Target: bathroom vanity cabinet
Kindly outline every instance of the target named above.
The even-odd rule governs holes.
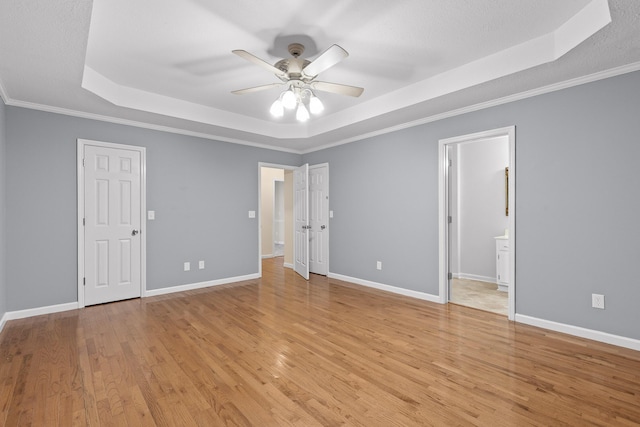
[[[496,277],[499,291],[508,291],[509,283],[509,240],[507,236],[500,236],[495,238],[496,246]]]

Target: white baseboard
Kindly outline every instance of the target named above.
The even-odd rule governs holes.
[[[520,314],[515,314],[515,321],[522,323],[571,335],[589,339],[630,349],[640,351],[640,340],[625,337],[571,325],[564,324]]]
[[[261,258],[264,259],[272,258],[275,256],[272,254],[262,254]]]
[[[293,269],[294,267],[294,265],[289,263],[285,263],[282,265],[286,268],[288,268]]]
[[[0,331],[1,333],[4,327],[4,326],[9,319],[8,318],[8,313],[7,315],[6,311],[0,320]]]
[[[364,286],[386,291],[423,300],[438,303],[442,303],[440,297],[435,295],[425,293],[401,288],[393,286],[357,278],[329,272],[328,277]]]
[[[515,321],[521,323],[592,340],[640,351],[640,340],[575,326],[519,314],[515,314]],[[329,272],[328,277],[360,285],[428,301],[438,303],[444,303],[438,296],[361,279]],[[160,295],[215,286],[260,278],[259,273],[210,281],[145,291],[145,297]],[[0,320],[0,332],[2,331],[7,321],[48,314],[78,309],[78,302],[69,303],[15,311],[5,313]],[[294,268],[289,264],[284,265],[288,268]]]
[[[68,303],[55,305],[22,310],[14,311],[5,313],[2,319],[2,324],[4,327],[4,323],[9,320],[13,320],[42,315],[49,314],[77,309],[79,308],[78,302]]]
[[[148,297],[184,291],[192,290],[221,285],[260,278],[259,273],[249,274],[250,275],[232,277],[210,281],[175,286],[158,289],[146,290],[144,297]]]
[[[495,277],[491,277],[472,274],[460,273],[453,274],[453,278],[472,280],[486,282],[490,283],[497,284],[496,278]]]
[[[158,289],[148,290],[144,293],[144,297],[147,297],[208,287],[261,278],[259,274],[255,273],[250,275],[240,276],[210,281]],[[12,320],[65,311],[73,310],[79,308],[78,302],[68,303],[10,312],[6,312],[0,320],[0,332],[8,320]]]

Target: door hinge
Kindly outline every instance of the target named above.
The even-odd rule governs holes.
[[[83,157],[82,161],[82,165],[84,168],[85,164],[85,160]]]
[[[452,274],[450,271],[448,274],[448,279],[451,280],[452,280],[453,276],[452,278]]]
[[[83,286],[86,286],[86,279],[87,278],[83,277]]]
[[[449,167],[453,166],[452,165],[452,159],[449,159],[448,164],[449,162]]]
[[[452,216],[448,216],[448,223],[451,224],[452,222]]]
[[[83,218],[82,222],[83,220],[83,226],[85,226],[85,218]]]

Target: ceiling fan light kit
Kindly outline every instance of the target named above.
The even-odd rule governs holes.
[[[344,49],[337,45],[333,45],[312,61],[299,58],[304,51],[304,46],[299,43],[292,43],[287,47],[292,58],[279,60],[274,66],[243,50],[234,50],[233,53],[247,60],[268,70],[278,77],[283,83],[273,83],[255,87],[231,91],[235,94],[245,94],[269,89],[275,86],[288,85],[287,89],[273,102],[270,108],[271,115],[276,118],[284,117],[284,109],[291,110],[296,109],[296,119],[301,122],[307,121],[310,117],[310,113],[315,115],[320,114],[324,111],[324,106],[320,99],[316,96],[312,89],[327,92],[356,97],[360,96],[365,89],[359,87],[325,82],[315,81],[316,77],[323,71],[331,67],[346,58],[348,54]]]
[[[323,110],[324,112],[324,106],[320,99],[312,93],[311,94],[309,102],[309,108],[311,113],[314,114],[320,114]]]
[[[305,107],[302,103],[299,103],[296,114],[296,118],[298,121],[303,122],[307,121],[310,117],[308,110]]]
[[[291,89],[287,90],[281,94],[282,103],[283,107],[289,110],[291,110],[295,108],[297,104],[298,103],[297,98],[293,91]]]
[[[279,97],[271,106],[270,109],[270,113],[272,116],[276,118],[280,118],[284,116],[284,107]]]

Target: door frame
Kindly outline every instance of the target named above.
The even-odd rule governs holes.
[[[280,169],[294,171],[298,166],[285,165],[263,162],[258,162],[258,194],[257,215],[258,249],[258,276],[262,278],[262,238],[261,221],[262,214],[261,210],[262,200],[262,175],[261,170],[263,167]]]
[[[516,144],[515,126],[501,128],[439,140],[438,154],[439,170],[438,176],[439,220],[439,302],[446,305],[449,301],[449,229],[448,218],[450,214],[449,209],[449,162],[447,147],[452,145],[476,140],[500,137],[507,137],[509,146],[509,186],[508,190],[509,206],[509,273],[510,281],[508,293],[508,320],[515,320],[516,269],[515,265],[516,245],[516,164],[515,160]]]
[[[262,278],[262,234],[260,225],[261,221],[262,182],[261,169],[262,167],[283,169],[284,170],[293,171],[300,166],[296,166],[279,164],[264,162],[258,162],[258,202],[257,215],[258,225],[257,229],[258,235],[258,276]],[[327,169],[327,192],[329,189],[329,163],[327,162],[314,165],[309,165],[309,169],[313,166],[321,166],[326,165]],[[329,243],[330,234],[328,234],[327,241],[327,274],[329,274],[329,260],[330,256]],[[295,223],[291,225],[295,234]],[[330,202],[328,205],[328,210],[330,210]],[[294,264],[290,268],[294,269]]]
[[[139,152],[141,164],[141,174],[140,178],[141,192],[141,213],[140,211],[141,219],[140,242],[141,246],[140,287],[140,293],[141,297],[146,297],[146,182],[146,148],[144,147],[112,143],[83,139],[77,139],[77,223],[78,273],[77,277],[78,293],[78,308],[85,308],[85,294],[84,290],[85,264],[85,230],[83,222],[84,216],[84,206],[85,202],[84,193],[84,183],[85,177],[83,164],[84,156],[84,148],[89,145],[107,148],[131,150]]]

